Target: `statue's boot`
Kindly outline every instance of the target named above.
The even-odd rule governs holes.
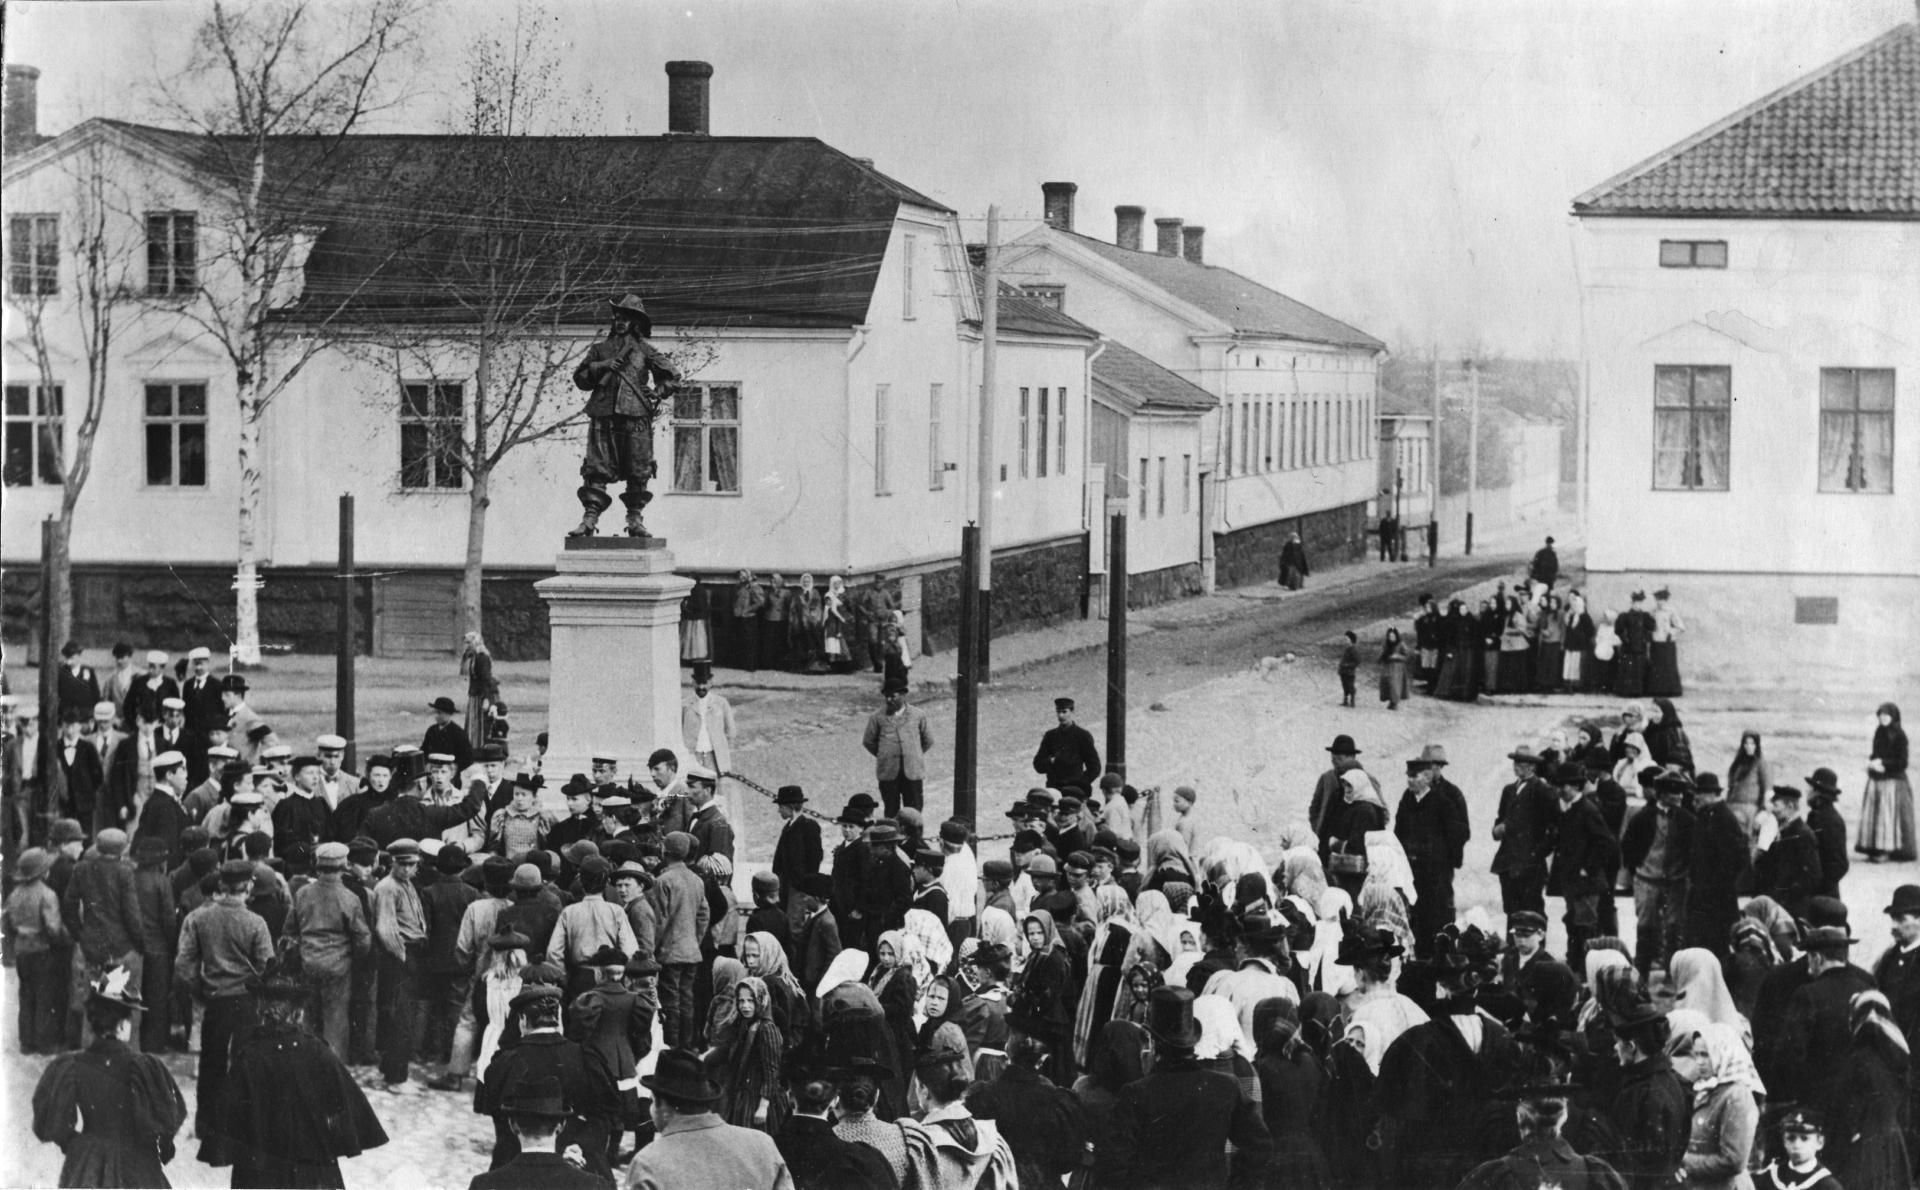
[[[642,518],[642,511],[636,508],[627,510],[626,519],[626,534],[631,537],[641,538],[650,536]]]
[[[580,524],[566,535],[570,538],[584,538],[596,536],[599,515],[598,511],[586,511]]]

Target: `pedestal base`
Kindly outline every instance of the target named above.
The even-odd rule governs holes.
[[[681,753],[679,630],[681,601],[694,589],[694,581],[673,573],[673,556],[665,549],[643,544],[663,539],[571,538],[555,560],[556,575],[534,585],[548,605],[551,631],[549,746],[544,765],[549,803],[572,772],[588,772],[592,755],[617,757],[623,778],[643,776],[647,755],[663,746]]]

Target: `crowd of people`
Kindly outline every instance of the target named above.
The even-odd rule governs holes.
[[[1065,698],[1032,763],[1040,781],[1009,808],[1003,834],[957,819],[930,825],[908,777],[820,814],[797,785],[774,794],[782,824],[771,862],[736,904],[734,840],[712,759],[731,722],[700,688],[684,749],[659,748],[636,778],[605,755],[549,792],[538,752],[510,767],[505,747],[470,735],[447,698],[423,741],[345,767],[338,736],[282,757],[235,676],[218,684],[221,713],[190,730],[184,689],[112,717],[148,770],[125,799],[78,800],[69,784],[25,823],[4,906],[7,959],[18,971],[20,1047],[53,1057],[34,1096],[34,1133],[64,1150],[63,1185],[159,1184],[189,1110],[159,1054],[197,1050],[196,1155],[243,1185],[341,1185],[340,1162],[387,1140],[363,1082],[394,1097],[459,1094],[492,1123],[492,1160],[474,1186],[794,1187],[1249,1186],[1340,1188],[1910,1186],[1920,1127],[1907,1091],[1920,1012],[1920,885],[1903,886],[1887,906],[1897,943],[1868,970],[1849,961],[1848,856],[1899,857],[1914,835],[1899,708],[1881,706],[1866,767],[1871,814],[1850,850],[1832,769],[1783,782],[1750,732],[1721,780],[1695,759],[1670,701],[1623,706],[1618,731],[1591,724],[1516,747],[1493,821],[1476,821],[1438,742],[1408,761],[1395,804],[1351,735],[1334,739],[1299,826],[1268,857],[1237,838],[1198,838],[1195,788],[1139,791],[1103,766]],[[1454,903],[1468,840],[1492,835],[1503,917]],[[1561,902],[1567,953],[1546,952],[1548,900]],[[1637,926],[1623,937],[1616,902],[1631,895]]]
[[[779,572],[763,576],[743,569],[730,589],[700,584],[682,605],[682,660],[711,659],[751,672],[763,669],[820,674],[870,672],[904,680],[914,660],[898,584],[881,576],[851,585],[843,575],[830,575],[823,588],[809,572],[791,582]]]

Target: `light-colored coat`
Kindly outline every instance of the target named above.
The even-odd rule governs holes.
[[[710,693],[711,707],[708,717],[708,730],[717,771],[722,774],[731,771],[731,739],[735,732],[735,721],[732,707],[725,697],[716,692]],[[697,755],[696,745],[699,737],[700,717],[697,707],[697,699],[690,699],[683,707],[682,723],[685,748],[690,755]]]
[[[761,1131],[727,1124],[718,1115],[710,1112],[676,1118],[636,1155],[628,1169],[624,1184],[627,1190],[793,1190],[794,1181],[772,1137]]]

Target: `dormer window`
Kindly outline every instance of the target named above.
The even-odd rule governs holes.
[[[1727,242],[1718,240],[1661,240],[1659,252],[1659,265],[1664,268],[1706,268],[1723,269],[1727,267]]]

